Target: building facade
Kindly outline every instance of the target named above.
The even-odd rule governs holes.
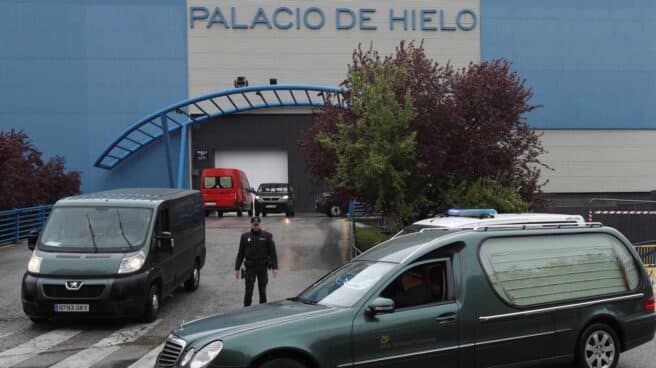
[[[418,0],[351,0],[335,1],[273,0],[269,1],[205,0],[29,1],[7,0],[0,3],[0,130],[23,129],[47,157],[59,153],[67,158],[68,168],[83,171],[82,188],[85,192],[117,187],[169,185],[163,143],[157,141],[110,171],[93,166],[107,145],[141,117],[180,100],[233,87],[236,77],[243,76],[252,86],[271,82],[336,86],[344,79],[352,52],[359,45],[391,53],[401,40],[423,42],[429,56],[439,62],[462,66],[483,60],[507,58],[534,91],[533,103],[543,106],[526,116],[533,129],[540,130],[547,153],[542,160],[554,170],[545,170],[546,190],[556,207],[578,207],[592,196],[649,198],[656,181],[656,56],[656,3],[646,0],[620,1]],[[184,185],[195,187],[201,168],[212,166],[240,166],[255,185],[264,181],[288,181],[297,188],[302,209],[310,209],[313,196],[326,188],[308,179],[295,142],[312,120],[309,108],[273,109],[216,118],[193,127],[188,136],[188,172]],[[172,144],[172,157],[178,158],[177,144]]]

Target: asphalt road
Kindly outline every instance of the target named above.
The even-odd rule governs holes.
[[[184,320],[240,308],[243,296],[243,282],[235,280],[232,269],[239,235],[248,228],[248,218],[227,217],[207,219],[207,263],[201,274],[200,288],[195,293],[177,292],[163,304],[159,321],[146,325],[127,321],[66,323],[62,322],[35,326],[23,315],[20,303],[20,282],[31,252],[21,246],[0,249],[0,368],[15,367],[50,367],[60,368],[109,367],[152,367],[157,354],[170,330],[176,327]],[[343,262],[348,252],[348,236],[346,224],[343,220],[307,214],[286,221],[284,217],[270,216],[263,219],[263,227],[274,233],[279,255],[280,273],[277,279],[271,279],[269,286],[269,299],[274,300],[292,296],[319,277]],[[656,368],[656,342],[652,342],[622,355],[619,368]]]
[[[167,299],[161,310],[160,320],[148,325],[125,321],[72,323],[68,322],[52,323],[41,326],[34,325],[23,314],[20,302],[20,284],[31,253],[23,246],[0,248],[0,368],[15,367],[54,367],[58,368],[111,367],[152,367],[159,347],[171,331],[183,321],[242,307],[244,283],[235,279],[233,270],[239,236],[249,228],[248,217],[209,218],[207,222],[207,261],[201,273],[200,289],[190,294],[180,290]],[[341,264],[348,253],[348,228],[344,220],[311,214],[286,220],[283,216],[270,216],[263,218],[263,228],[273,233],[278,249],[280,273],[276,279],[271,278],[268,290],[269,300],[281,299],[295,295],[319,277]],[[253,300],[257,301],[257,287]]]

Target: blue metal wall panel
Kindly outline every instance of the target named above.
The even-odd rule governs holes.
[[[539,1],[513,0],[481,0],[481,59],[506,58],[513,62],[515,69],[527,79],[535,94],[533,102],[545,106],[529,115],[529,121],[535,128],[556,129],[656,129],[656,21],[656,2],[652,0],[561,0]]]
[[[83,171],[83,191],[87,191],[129,186],[168,186],[168,179],[163,145],[156,144],[146,149],[139,159],[127,162],[111,172],[93,167],[96,158],[128,125],[156,109],[187,97],[187,61],[185,0],[96,0],[84,1],[50,0],[46,1],[2,1],[0,5],[0,130],[18,128],[26,131],[46,157],[61,153],[66,157],[69,168]],[[178,135],[172,137],[173,159],[177,162]]]

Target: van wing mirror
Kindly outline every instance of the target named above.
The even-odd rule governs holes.
[[[165,231],[160,233],[157,237],[157,238],[159,242],[160,248],[166,251],[172,252],[174,248],[174,239],[171,233],[172,232]]]
[[[381,314],[385,314],[394,313],[395,309],[395,304],[393,300],[386,298],[378,297],[373,302],[368,305],[367,309],[367,313],[371,316],[373,316]]]
[[[251,187],[248,189],[248,192],[252,193],[256,193],[256,192],[255,188]]]
[[[40,233],[36,230],[32,230],[27,234],[28,249],[33,250],[35,249],[38,240],[39,234]]]

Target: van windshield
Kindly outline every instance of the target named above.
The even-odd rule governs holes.
[[[231,176],[224,176],[216,177],[212,176],[208,176],[204,178],[203,187],[207,189],[224,188],[233,188],[233,181]]]
[[[261,184],[258,189],[258,192],[267,193],[286,193],[290,190],[287,184]]]
[[[149,229],[153,210],[145,208],[129,208],[101,207],[61,207],[53,209],[40,240],[40,246],[45,250],[55,250],[87,252],[104,252],[127,251],[143,246]]]

